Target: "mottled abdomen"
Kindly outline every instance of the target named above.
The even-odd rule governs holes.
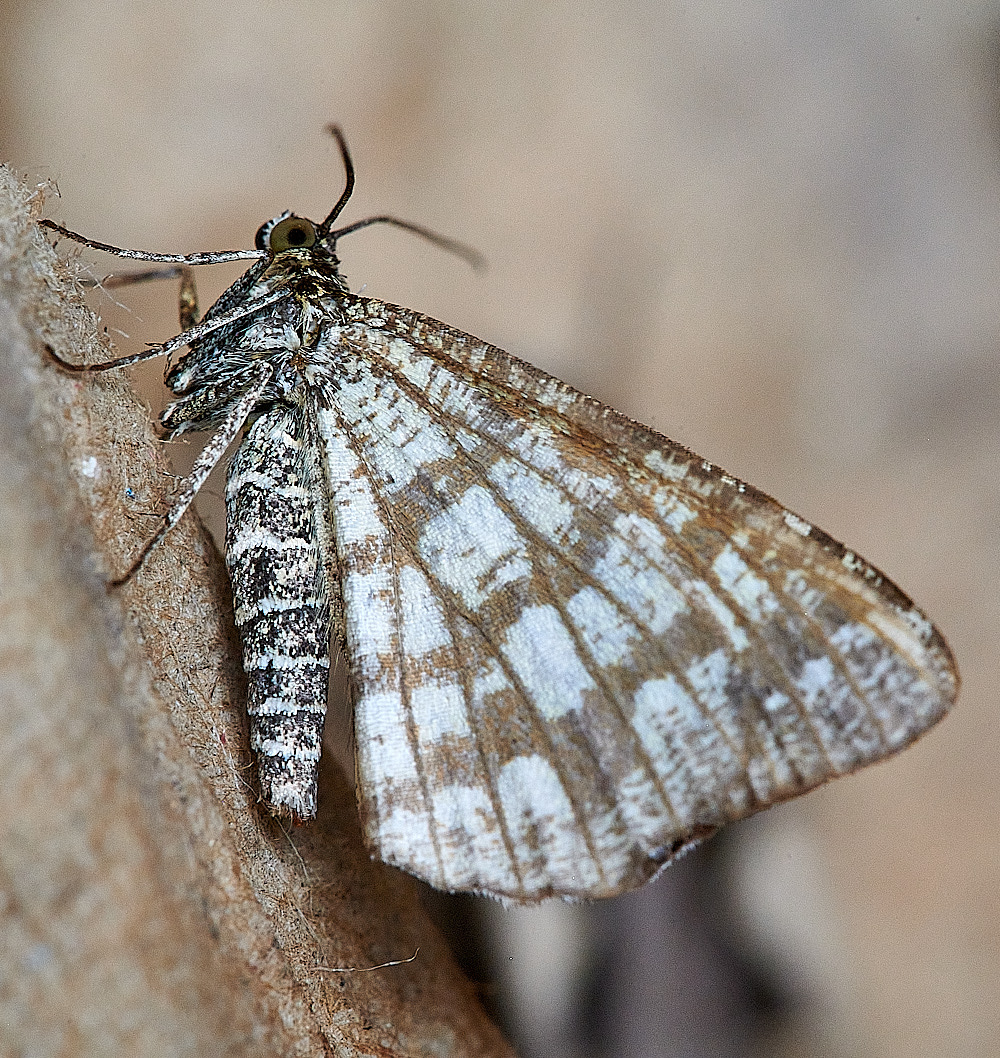
[[[317,484],[313,479],[316,469],[305,444],[302,411],[281,405],[264,413],[251,424],[228,469],[226,492],[227,516],[226,562],[232,584],[236,624],[240,634],[247,681],[251,747],[257,754],[262,798],[273,813],[303,820],[315,816],[317,771],[328,692],[330,616],[329,597],[314,506]]]

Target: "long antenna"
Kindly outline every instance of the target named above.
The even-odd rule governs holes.
[[[335,124],[330,124],[325,127],[337,140],[341,153],[346,175],[345,188],[336,204],[322,223],[318,226],[318,230],[325,234],[329,233],[331,226],[343,209],[353,193],[355,182],[355,171],[347,143],[343,133],[339,126]]]
[[[355,170],[346,140],[340,127],[330,123],[326,129],[336,140],[340,149],[346,177],[344,190],[330,213],[316,228],[321,237],[333,247],[342,236],[375,224],[388,224],[417,235],[444,250],[464,259],[477,271],[485,268],[485,258],[478,251],[464,243],[448,238],[422,226],[388,215],[381,215],[364,219],[337,230],[331,230],[332,225],[347,204],[355,188]],[[39,223],[57,234],[93,249],[136,260],[193,265],[214,264],[237,260],[259,259],[268,256],[267,250],[211,251],[206,253],[182,254],[157,253],[122,248],[88,238],[47,219],[42,219]],[[157,272],[144,273],[142,278],[156,278]],[[166,270],[161,274],[165,277],[171,273]]]
[[[464,259],[477,271],[485,269],[485,258],[478,251],[464,243],[441,235],[423,226],[388,215],[370,217],[336,230],[330,230],[332,224],[342,211],[353,192],[355,184],[355,172],[351,156],[342,130],[336,124],[329,124],[326,128],[336,139],[340,148],[346,176],[345,188],[333,209],[316,230],[333,246],[341,237],[375,224],[388,224],[417,235],[446,251]]]

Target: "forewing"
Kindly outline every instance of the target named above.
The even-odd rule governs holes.
[[[380,857],[444,889],[480,891],[522,902],[550,896],[597,897],[636,888],[687,845],[721,826],[897,751],[938,720],[954,700],[958,679],[943,639],[897,588],[818,530],[691,453],[499,350],[404,309],[348,296],[343,324],[320,337],[335,364],[333,384],[317,392],[316,416],[331,490],[354,702],[361,806],[367,838]]]

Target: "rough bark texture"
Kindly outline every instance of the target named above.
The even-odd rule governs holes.
[[[145,413],[120,375],[69,376],[46,357],[45,344],[74,362],[107,360],[111,349],[32,218],[42,202],[0,168],[0,761],[0,1017],[7,1053],[114,1055],[508,1055],[510,1050],[485,1016],[420,907],[416,885],[403,875],[369,861],[360,839],[352,793],[332,766],[321,776],[320,819],[312,826],[284,831],[257,805],[243,713],[244,694],[226,576],[218,552],[193,516],[188,516],[124,589],[108,593],[105,578],[126,567],[167,502],[169,479]],[[368,972],[338,972],[323,967],[364,967],[414,954],[413,962]]]

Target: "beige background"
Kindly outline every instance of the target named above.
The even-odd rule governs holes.
[[[475,244],[491,262],[484,277],[419,241],[389,229],[359,233],[341,247],[352,288],[420,310],[503,346],[672,436],[773,494],[884,568],[940,624],[957,654],[965,684],[956,714],[905,757],[741,827],[724,881],[738,945],[773,958],[773,972],[798,1003],[779,1023],[765,1053],[868,1056],[1000,1054],[996,702],[1000,564],[998,464],[1000,185],[997,5],[982,3],[641,3],[236,3],[108,4],[54,1],[4,5],[0,38],[0,157],[33,182],[57,181],[48,214],[98,239],[147,249],[187,251],[248,246],[259,223],[287,207],[319,220],[339,194],[343,173],[323,124],[336,119],[348,132],[359,186],[345,221],[386,210]],[[516,1017],[526,1050],[532,1024],[559,1025],[560,980],[588,951],[586,913],[566,908],[528,919],[491,908],[503,931],[497,960],[528,999]],[[126,351],[175,332],[174,290],[168,285],[119,292],[127,312],[94,300]],[[661,1021],[641,1054],[695,1054],[694,1029]],[[641,979],[654,1019],[677,988],[661,961]],[[233,276],[222,268],[199,277],[205,305]],[[114,266],[93,256],[98,275]]]

